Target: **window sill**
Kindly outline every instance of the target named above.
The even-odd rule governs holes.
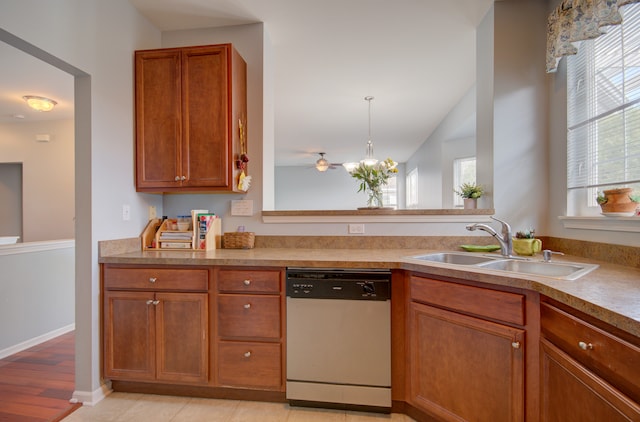
[[[433,209],[405,210],[379,209],[363,209],[359,210],[326,210],[312,211],[262,211],[262,219],[264,223],[300,223],[304,224],[313,223],[471,223],[492,221],[488,217],[494,214],[494,209],[475,209],[471,210],[457,209],[447,209],[437,210]]]
[[[613,217],[599,216],[587,217],[561,216],[559,218],[565,228],[576,229],[599,230],[613,231],[630,232],[640,232],[640,217],[636,216],[628,217]]]

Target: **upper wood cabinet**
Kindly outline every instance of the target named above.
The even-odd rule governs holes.
[[[142,192],[174,192],[178,191],[225,192],[237,191],[237,178],[239,172],[234,164],[246,147],[246,134],[241,140],[241,131],[246,133],[246,63],[231,44],[136,51],[135,56],[136,154],[136,190]]]

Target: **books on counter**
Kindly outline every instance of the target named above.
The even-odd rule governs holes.
[[[221,220],[215,213],[211,213],[207,210],[192,210],[191,215],[192,219],[191,230],[171,230],[169,223],[175,221],[170,219],[163,220],[157,219],[151,220],[141,235],[143,243],[143,249],[147,250],[152,249],[208,250],[212,250],[217,248],[221,248],[222,239]]]
[[[207,250],[215,249],[220,247],[217,239],[219,239],[221,235],[221,219],[213,213],[198,213],[197,218],[194,222],[194,228],[195,232],[194,237],[194,249]]]

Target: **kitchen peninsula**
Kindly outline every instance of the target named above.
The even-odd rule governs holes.
[[[192,325],[197,319],[205,328],[208,365],[203,360],[201,380],[164,380],[160,377],[142,382],[130,377],[112,377],[115,390],[283,401],[286,357],[282,346],[286,343],[283,275],[286,267],[390,268],[392,272],[392,389],[393,411],[408,413],[417,420],[446,420],[453,415],[460,417],[482,411],[491,411],[498,420],[539,420],[541,413],[559,411],[562,396],[556,391],[558,379],[570,384],[578,407],[586,400],[599,412],[623,414],[631,420],[640,416],[640,377],[637,372],[640,365],[640,271],[632,253],[625,265],[568,255],[556,261],[599,263],[599,268],[575,281],[510,274],[500,271],[421,261],[410,258],[424,253],[455,249],[461,238],[436,238],[417,242],[398,238],[372,239],[368,249],[356,248],[353,238],[274,238],[256,239],[256,249],[197,252],[140,251],[138,239],[102,243],[100,261],[106,283],[115,272],[138,271],[146,275],[160,271],[200,272],[203,278],[199,285],[187,284],[139,288],[130,284],[129,291],[156,290],[156,294],[190,294],[208,297],[208,307],[198,304],[200,312],[208,312],[208,319],[188,318]],[[270,311],[244,324],[241,316],[229,316],[222,300],[233,300],[237,296],[271,301]],[[459,409],[455,393],[458,386],[447,377],[437,379],[445,393],[436,393],[425,379],[451,360],[451,368],[468,370],[464,393],[469,402]],[[439,343],[449,351],[438,356],[428,346]],[[230,317],[240,334],[224,331]],[[243,327],[263,327],[264,332],[242,333]],[[575,342],[565,337],[578,334],[587,336]],[[564,242],[557,239],[544,239],[548,246]],[[583,386],[583,374],[587,374],[589,389]],[[128,290],[124,278],[119,287]],[[485,405],[491,399],[493,408]],[[599,394],[594,401],[593,390]]]

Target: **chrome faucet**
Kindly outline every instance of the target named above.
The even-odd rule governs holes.
[[[467,225],[466,229],[470,231],[474,231],[478,229],[485,231],[495,238],[499,242],[501,249],[501,254],[505,257],[512,257],[513,247],[511,229],[510,225],[504,221],[498,219],[491,216],[492,219],[501,223],[502,227],[502,237],[491,227],[485,224],[477,224]]]

